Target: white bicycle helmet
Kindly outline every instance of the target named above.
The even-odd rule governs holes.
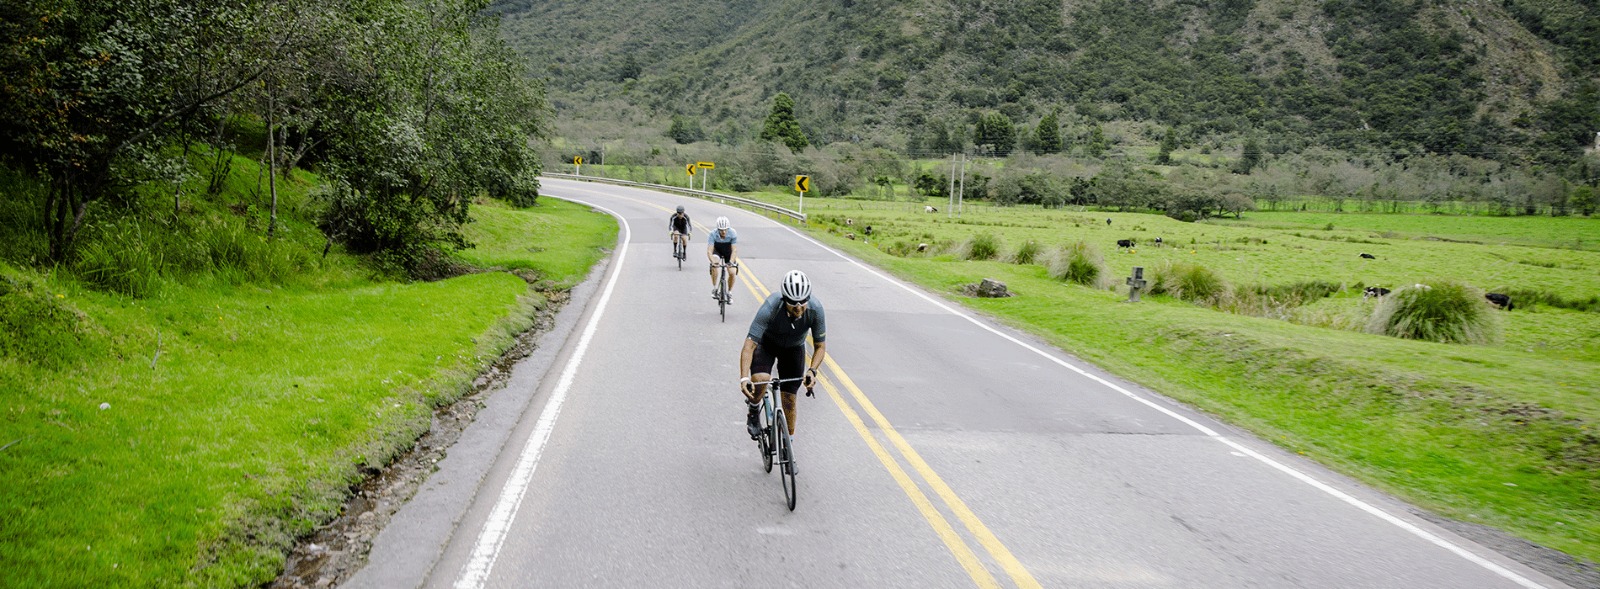
[[[716,229],[721,230],[726,230],[731,228],[731,224],[728,218],[724,216],[721,216],[716,219],[715,224]]]
[[[785,275],[781,288],[781,295],[784,300],[791,303],[803,303],[809,299],[811,288],[810,282],[804,273],[798,270],[792,270]]]

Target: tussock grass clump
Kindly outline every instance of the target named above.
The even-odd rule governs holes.
[[[1165,262],[1152,268],[1149,280],[1151,294],[1164,294],[1192,302],[1214,303],[1228,293],[1228,285],[1218,273],[1204,266],[1187,262]]]
[[[1049,275],[1057,279],[1095,288],[1102,286],[1106,273],[1105,262],[1095,246],[1082,240],[1059,248],[1048,260],[1047,267]]]
[[[1326,297],[1343,289],[1340,284],[1327,281],[1314,280],[1276,285],[1254,285],[1237,288],[1215,299],[1215,305],[1219,310],[1237,314],[1285,320],[1293,318],[1294,309]]]
[[[996,258],[999,254],[1001,247],[999,238],[993,233],[985,232],[974,235],[960,244],[956,257],[967,260],[991,260]]]
[[[1041,249],[1040,245],[1036,241],[1028,240],[1018,246],[1017,250],[1007,257],[1009,262],[1020,265],[1034,263],[1039,256]]]
[[[1403,338],[1446,343],[1483,344],[1497,340],[1499,333],[1499,325],[1481,290],[1453,281],[1439,281],[1424,285],[1417,285],[1400,288],[1383,298],[1374,310],[1367,324],[1367,332]]]
[[[200,277],[215,277],[231,283],[282,283],[301,271],[316,264],[315,256],[303,245],[289,240],[269,240],[262,232],[250,229],[237,219],[204,218],[191,222],[173,222],[126,219],[104,224],[95,228],[79,249],[72,270],[86,283],[97,289],[139,298],[154,296],[164,281],[180,282]]]
[[[1529,306],[1536,303],[1552,307],[1589,312],[1600,312],[1600,295],[1592,295],[1586,298],[1567,298],[1552,292],[1540,289],[1520,288],[1498,291],[1507,294],[1518,307]]]

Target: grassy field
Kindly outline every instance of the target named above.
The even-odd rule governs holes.
[[[431,283],[400,283],[371,278],[353,258],[337,253],[322,262],[314,228],[303,220],[288,223],[289,238],[258,251],[310,246],[289,275],[273,281],[245,272],[194,272],[167,267],[144,297],[115,294],[68,271],[48,272],[0,262],[0,478],[7,482],[0,503],[0,587],[258,586],[276,577],[292,539],[338,513],[351,483],[407,447],[428,426],[433,406],[456,399],[546,303],[541,293],[510,272],[484,272]],[[550,198],[522,211],[488,203],[476,208],[468,236],[480,245],[461,257],[479,265],[533,270],[554,287],[571,286],[613,245],[617,229],[610,217]],[[224,233],[259,239],[248,219],[197,202],[189,213],[202,236]]]
[[[1588,243],[1600,234],[1600,220],[1583,218],[1516,218],[1252,213],[1239,220],[1186,224],[1158,215],[971,207],[961,217],[923,213],[920,203],[807,198],[811,232],[835,246],[1022,329],[1034,332],[1079,356],[1449,517],[1493,526],[1591,561],[1600,560],[1600,305],[1587,311],[1525,302],[1511,312],[1494,312],[1500,336],[1488,345],[1439,344],[1361,332],[1376,303],[1359,296],[1364,284],[1389,287],[1449,279],[1487,290],[1534,290],[1553,300],[1582,301],[1600,291],[1600,255]],[[1263,313],[1233,313],[1163,296],[1147,297],[1144,305],[1127,305],[1123,280],[1134,266],[1157,268],[1169,263],[1191,263],[1215,270],[1233,291],[1314,281],[1337,283],[1333,295]],[[1000,262],[1030,239],[1047,251],[1068,243],[1084,241],[1103,255],[1106,281],[1097,289],[1051,279],[1043,265]],[[958,289],[986,277],[1004,280],[1017,295],[1006,299],[963,298]],[[1001,257],[990,262],[960,259],[961,244],[981,233],[997,238]],[[792,207],[790,194],[753,195]],[[1119,250],[1118,239],[1136,239],[1138,247]],[[871,242],[863,241],[866,225],[874,227]]]

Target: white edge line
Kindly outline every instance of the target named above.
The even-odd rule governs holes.
[[[860,268],[986,330],[1194,428],[1207,436],[1222,442],[1253,458],[1306,483],[1346,503],[1380,518],[1404,530],[1528,589],[1547,589],[1546,587],[1467,550],[1447,540],[1403,520],[1293,468],[1250,449],[1193,420],[1186,417],[1003,332],[924,293],[897,279],[892,278],[802,233],[787,224],[779,223],[785,229]]]
[[[454,585],[454,589],[480,589],[485,585],[540,460],[545,445],[550,437],[565,399],[575,378],[575,373],[585,354],[616,285],[631,239],[631,228],[624,217],[613,211],[597,205],[570,199],[562,199],[592,207],[613,215],[622,225],[624,233],[614,262],[615,266],[594,312],[586,326],[572,355],[568,360],[542,413],[476,542],[471,556]]]

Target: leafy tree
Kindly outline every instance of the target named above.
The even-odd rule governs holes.
[[[1042,117],[1035,131],[1033,143],[1033,152],[1041,154],[1059,153],[1063,148],[1063,141],[1059,126],[1057,111],[1052,111]]]
[[[772,108],[764,123],[760,138],[765,141],[780,141],[794,153],[798,154],[809,145],[809,141],[799,125],[794,113],[795,102],[785,93],[779,93],[773,100]]]
[[[984,114],[979,120],[975,130],[976,142],[980,147],[987,146],[987,151],[998,156],[1008,155],[1014,148],[1016,144],[1016,130],[1010,118],[1001,112],[990,112]]]
[[[1579,185],[1572,192],[1570,199],[1570,206],[1576,211],[1586,216],[1593,215],[1599,202],[1597,202],[1597,192],[1594,187],[1583,185]]]
[[[679,144],[688,144],[704,140],[705,134],[697,119],[680,115],[672,115],[671,126],[666,135]]]
[[[1095,123],[1090,130],[1085,145],[1088,155],[1093,158],[1100,158],[1104,156],[1109,147],[1109,143],[1100,125]]]
[[[1155,161],[1156,165],[1169,165],[1171,162],[1171,153],[1177,146],[1176,129],[1169,129],[1164,135],[1160,143],[1159,151]]]
[[[919,194],[929,197],[945,198],[949,196],[949,177],[944,174],[933,174],[925,171],[918,174],[912,188]]]
[[[1235,174],[1248,175],[1260,162],[1262,155],[1262,151],[1259,142],[1253,137],[1249,137],[1245,141],[1240,159],[1235,164],[1231,169]]]

